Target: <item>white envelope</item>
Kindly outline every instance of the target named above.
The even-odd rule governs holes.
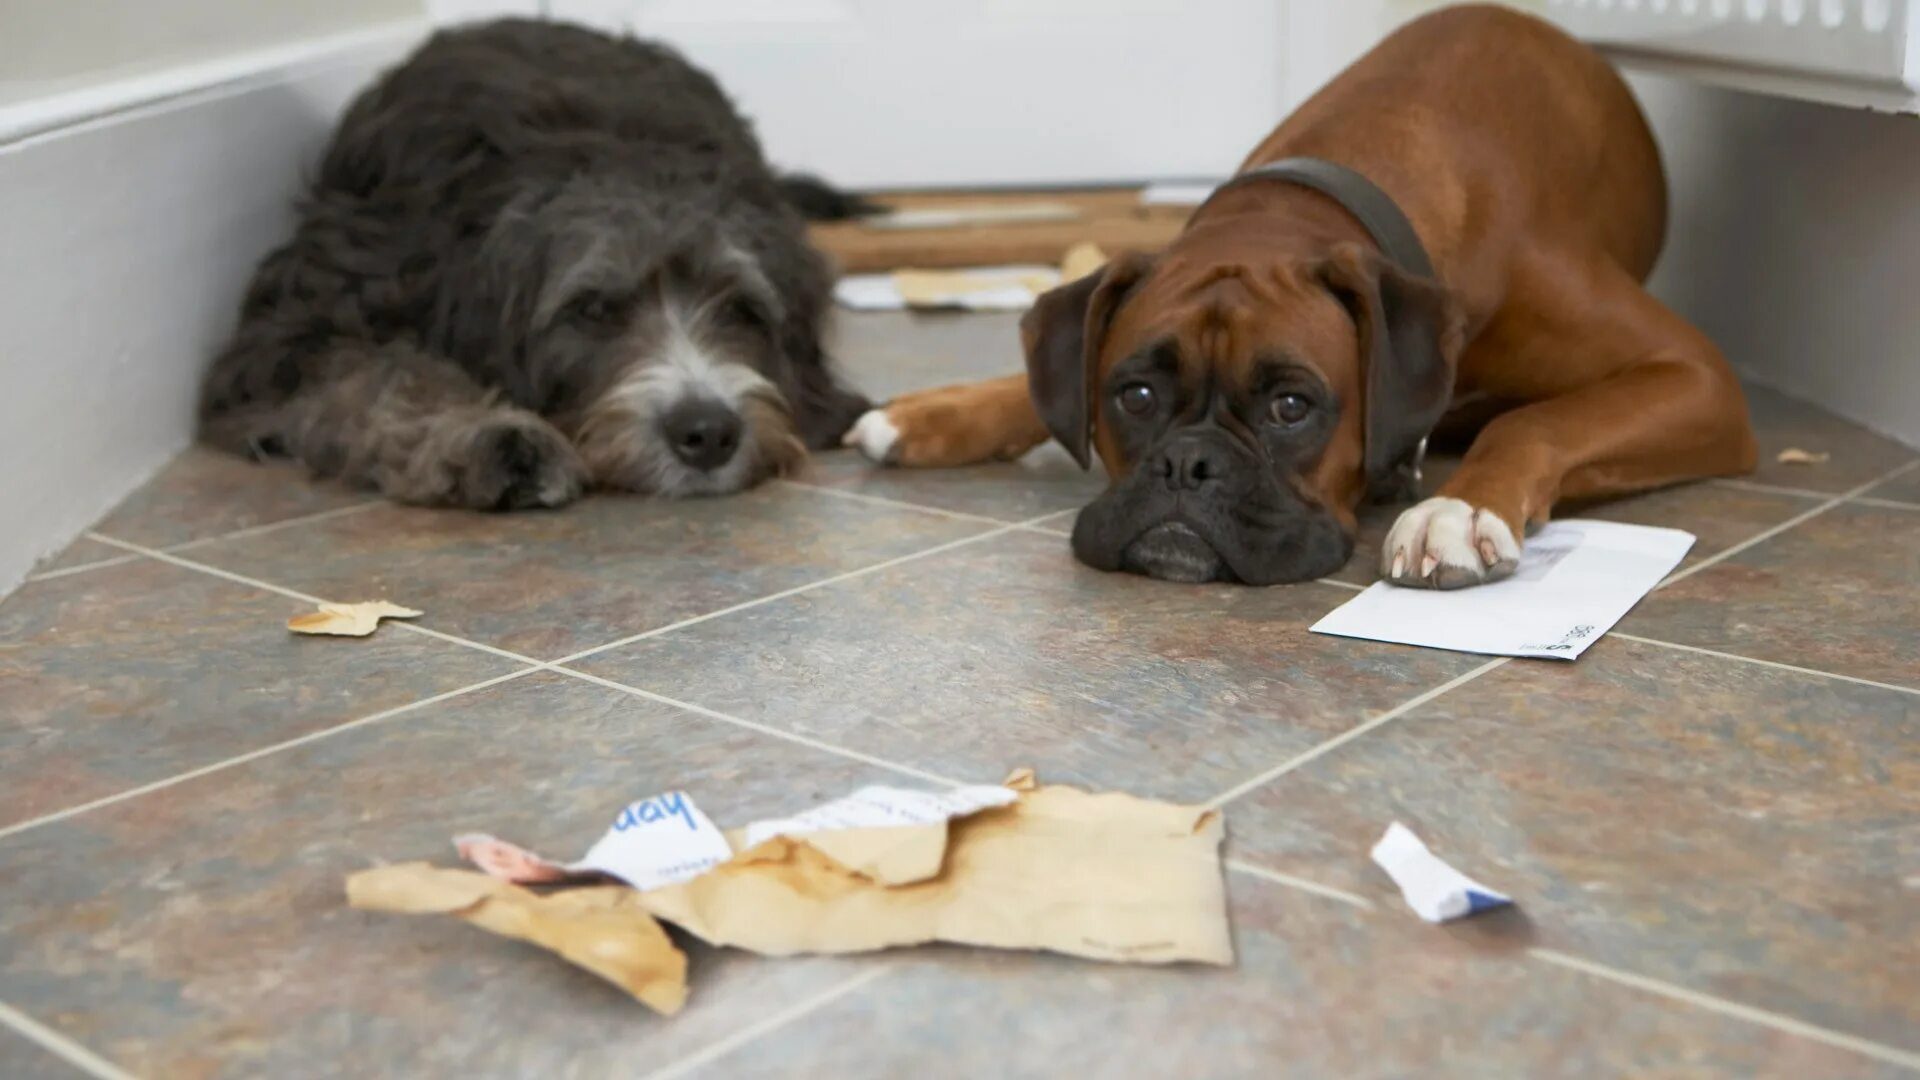
[[[1682,560],[1696,538],[1681,530],[1574,519],[1552,522],[1525,541],[1520,565],[1511,579],[1447,592],[1377,583],[1315,624],[1311,629],[1318,633],[1492,655],[1574,660],[1600,638]]]

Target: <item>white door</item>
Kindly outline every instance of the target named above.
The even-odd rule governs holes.
[[[1226,176],[1278,119],[1289,93],[1283,71],[1285,5],[1277,0],[546,0],[549,15],[668,40],[717,77],[754,121],[772,160],[782,168],[810,170],[838,184],[861,187],[930,187],[1091,183]]]

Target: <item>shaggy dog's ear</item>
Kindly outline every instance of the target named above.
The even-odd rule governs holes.
[[[442,273],[436,303],[437,347],[451,356],[465,358],[492,356],[505,363],[520,359],[544,286],[547,238],[539,227],[532,197],[522,197],[504,207],[484,233],[456,242]],[[446,224],[463,231],[485,222],[457,206],[442,211],[453,219]],[[424,239],[414,250],[432,250]]]

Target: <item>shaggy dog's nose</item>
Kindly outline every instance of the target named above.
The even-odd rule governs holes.
[[[664,437],[676,457],[690,468],[707,471],[722,467],[734,457],[740,443],[741,423],[738,414],[723,404],[709,400],[695,399],[680,403],[667,412],[661,422]]]

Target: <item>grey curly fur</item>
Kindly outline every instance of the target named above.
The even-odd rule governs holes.
[[[561,505],[591,486],[676,494],[732,492],[793,465],[806,447],[833,446],[868,403],[836,382],[820,344],[832,278],[788,198],[821,196],[819,185],[775,176],[750,129],[712,79],[663,46],[554,23],[509,20],[440,32],[355,101],[337,129],[289,242],[263,260],[245,298],[236,335],[207,373],[201,403],[203,438],[236,453],[296,457],[316,473],[371,485],[399,501],[484,508]],[[719,401],[742,418],[742,448],[723,466],[700,471],[681,463],[659,429],[664,412],[693,397]]]

